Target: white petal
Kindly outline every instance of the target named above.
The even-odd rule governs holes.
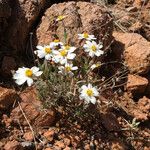
[[[91,103],[95,104],[96,102],[96,98],[95,97],[91,97],[90,99]]]
[[[65,58],[61,59],[60,59],[59,63],[60,61],[60,64],[64,64],[67,63],[67,59]]]
[[[41,75],[43,72],[44,71],[39,71],[34,74],[36,77],[41,76]]]
[[[88,87],[86,85],[82,85],[84,86],[81,86],[82,91],[83,90],[87,90]]]
[[[39,68],[35,66],[30,69],[34,72],[32,73],[35,73],[40,70],[39,69]]]
[[[77,54],[72,53],[68,53],[67,58],[68,59],[74,59],[76,55]]]
[[[16,84],[21,85],[25,83],[26,82],[26,78],[19,78],[21,79],[17,79],[16,82],[15,80]]]
[[[36,49],[43,50],[44,47],[39,45],[35,47],[38,48]]]
[[[76,49],[76,47],[70,47],[69,52],[74,52]]]
[[[27,85],[30,86],[33,84],[33,79],[31,78],[27,78]]]
[[[79,67],[76,66],[72,67],[72,70],[77,70],[78,68]]]
[[[48,53],[45,57],[46,60],[51,60],[51,55],[49,54]]]
[[[97,94],[95,96],[97,95],[98,97],[99,93],[96,87],[91,88],[93,89],[94,94]],[[98,94],[98,95],[97,95]]]
[[[93,88],[91,84],[89,82],[88,87],[89,88],[91,88],[89,89]]]
[[[90,51],[89,54],[89,56],[94,57],[94,53]]]
[[[44,58],[46,54],[43,50],[37,50],[37,56],[40,58]]]

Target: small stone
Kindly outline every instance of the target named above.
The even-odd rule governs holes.
[[[0,109],[4,109],[5,110],[12,106],[16,99],[17,99],[17,95],[15,91],[16,90],[6,88],[0,87]]]
[[[43,134],[46,139],[50,141],[54,140],[53,139],[53,135],[54,137],[55,131],[53,130],[49,130],[47,131]]]
[[[15,141],[9,141],[5,144],[4,149],[5,150],[23,150],[23,148],[20,144],[20,143],[14,140]]]
[[[47,149],[43,149],[46,150],[54,150],[51,148],[45,148]]]
[[[60,148],[65,148],[65,144],[61,141],[56,141],[55,144],[57,146]]]
[[[34,138],[32,132],[26,132],[23,136],[23,138],[27,141],[33,141]]]
[[[67,146],[67,147],[64,148],[64,150],[71,150],[71,148]]]
[[[127,86],[126,84],[127,91],[131,91],[130,92],[135,94],[136,93],[144,93],[144,91],[145,91],[148,84],[148,80],[145,78],[138,75],[133,75],[129,74],[128,77]]]
[[[65,144],[65,145],[69,146],[71,142],[72,141],[68,138],[64,138],[63,140]]]

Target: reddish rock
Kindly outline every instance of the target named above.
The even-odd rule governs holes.
[[[52,141],[54,136],[55,132],[54,130],[50,130],[46,131],[43,135],[47,140]]]
[[[139,99],[138,104],[138,108],[142,110],[146,115],[147,113],[147,118],[150,118],[150,99],[144,96],[143,98]]]
[[[119,102],[120,108],[121,106],[123,110],[124,109],[126,113],[134,118],[136,118],[136,120],[143,121],[141,122],[146,121],[149,119],[150,115],[149,111],[150,109],[150,99],[149,99],[145,97],[144,97],[141,99],[140,99],[138,103],[135,103],[134,100],[129,97],[127,93],[125,93],[123,98],[122,96],[121,102],[120,100]]]
[[[34,139],[32,132],[30,131],[31,132],[26,132],[23,136],[23,138],[27,141],[33,141]]]
[[[9,17],[9,21],[8,25],[6,29],[7,32],[3,33],[3,42],[8,44],[3,47],[9,47],[15,52],[14,54],[18,53],[19,54],[24,53],[27,47],[27,38],[29,37],[29,33],[34,24],[38,18],[41,11],[45,6],[46,5],[46,1],[44,0],[37,0],[39,1],[33,0],[18,0],[16,1],[12,0],[8,0],[11,2],[7,2],[10,4],[9,6],[11,10],[11,16]],[[22,52],[20,53],[17,52]]]
[[[114,150],[126,150],[127,148],[121,140],[117,139],[115,140],[113,140],[111,145],[111,149]]]
[[[11,71],[16,69],[16,63],[14,58],[13,57],[5,56],[3,59],[1,68],[0,73],[3,77],[7,76],[11,76],[12,75]]]
[[[149,42],[140,35],[135,33],[122,33],[116,32],[112,35],[114,35],[115,39],[121,43],[122,44],[120,51],[124,51],[124,55],[125,61],[130,71],[133,72],[140,74],[144,74],[148,72],[150,69],[150,42]]]
[[[6,127],[10,127],[11,123],[12,123],[12,119],[10,118],[5,114],[3,114],[3,118],[2,122],[6,124],[5,125]]]
[[[129,74],[128,77],[127,86],[126,84],[127,91],[131,92],[135,94],[136,93],[144,93],[144,91],[145,91],[148,84],[148,80],[145,78],[137,75],[133,75]]]
[[[5,150],[23,150],[23,148],[20,144],[20,143],[14,140],[15,141],[9,141],[5,144],[4,149]]]
[[[62,149],[66,148],[65,147],[65,144],[61,141],[57,141],[56,140],[55,145]]]
[[[20,106],[18,106],[12,110],[11,115],[12,120],[17,123],[17,120],[19,120],[21,125],[28,125],[28,124],[22,112],[23,111],[25,113],[26,117],[30,123],[32,125],[38,127],[50,126],[53,122],[55,118],[55,111],[51,110],[53,109],[48,109],[48,110],[43,108],[42,104],[38,99],[34,88],[30,88],[23,92],[20,97],[22,97],[22,103],[21,101]]]
[[[17,95],[15,91],[11,89],[0,87],[0,109],[7,109],[11,107],[17,98]]]
[[[101,6],[96,4],[85,2],[69,2],[65,3],[61,3],[52,5],[45,13],[45,16],[42,17],[42,19],[41,23],[38,28],[36,33],[37,37],[38,44],[43,44],[41,45],[49,44],[54,37],[53,35],[55,34],[59,37],[61,41],[64,41],[64,25],[67,31],[67,41],[76,44],[74,45],[79,44],[80,40],[78,40],[78,33],[87,32],[90,34],[94,34],[98,39],[98,40],[102,41],[104,45],[104,49],[108,49],[111,44],[113,40],[112,34],[113,26],[113,22],[112,18],[109,14],[106,9],[105,9]],[[56,19],[58,15],[63,15],[67,17],[63,20],[63,25],[61,21],[57,23],[56,24]]]
[[[101,114],[101,116],[102,122],[105,127],[108,131],[115,131],[120,129],[119,123],[118,122],[116,116],[111,113],[107,113],[105,114]]]
[[[66,146],[69,146],[71,142],[72,141],[68,138],[64,138],[63,140]]]
[[[54,150],[51,148],[45,148],[47,149],[43,149],[46,150]]]

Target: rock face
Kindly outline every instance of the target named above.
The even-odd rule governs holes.
[[[10,23],[7,29],[7,33],[4,34],[5,41],[6,39],[8,44],[9,43],[10,48],[15,50],[19,50],[23,51],[25,48],[25,44],[27,36],[29,36],[29,31],[30,31],[33,24],[37,18],[41,10],[44,6],[45,2],[45,0],[33,1],[27,0],[23,0],[15,1],[15,2],[11,0],[10,5],[12,9],[11,17],[10,19]]]
[[[125,60],[125,61],[130,71],[136,73],[140,74],[144,74],[148,72],[150,69],[150,42],[149,42],[140,35],[135,33],[122,33],[116,32],[112,35],[114,35],[115,39],[121,43],[122,45],[122,47],[120,47],[120,51],[125,51],[123,52]]]
[[[13,109],[11,113],[11,117],[14,123],[17,123],[19,119],[21,125],[25,126],[28,125],[27,120],[26,121],[24,114],[23,116],[23,111],[26,116],[26,117],[32,126],[41,127],[46,126],[50,126],[53,122],[55,118],[55,112],[52,110],[51,109],[47,110],[42,108],[42,104],[40,102],[37,98],[37,95],[35,89],[31,89],[27,89],[24,93],[23,92],[20,96],[22,100],[23,101],[19,103],[21,104],[14,109]]]
[[[29,55],[30,49],[29,51],[30,46],[28,41],[29,41],[30,32],[35,23],[38,18],[41,11],[45,6],[46,4],[45,0],[37,0],[39,1],[33,0],[0,0],[0,69],[1,67],[1,62],[3,59],[3,57],[8,56],[20,59],[21,60],[20,56],[25,53]],[[30,55],[31,57],[31,52]]]
[[[104,50],[108,48],[110,48],[109,47],[113,40],[112,34],[113,26],[113,22],[112,18],[108,12],[101,6],[99,5],[86,2],[68,2],[66,3],[61,3],[52,5],[45,13],[45,16],[43,16],[41,23],[38,28],[36,33],[37,43],[38,44],[49,44],[54,37],[54,35],[56,35],[61,39],[59,40],[64,41],[64,31],[66,28],[67,36],[67,42],[71,43],[75,45],[79,44],[78,35],[76,34],[86,32],[90,34],[94,34],[97,38],[98,40],[102,41],[104,46]],[[57,15],[58,16],[60,16],[58,15],[63,15],[67,17],[63,20],[64,21],[56,22]]]

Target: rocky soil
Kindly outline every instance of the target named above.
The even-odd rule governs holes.
[[[80,2],[76,1],[72,2],[61,1],[33,0],[0,0],[0,134],[0,150],[67,150],[77,149],[94,150],[150,150],[150,70],[150,0],[127,0],[109,1],[106,4],[104,1]],[[101,105],[101,109],[97,111],[97,115],[81,122],[73,121],[69,119],[69,115],[61,107],[57,110],[52,108],[46,109],[38,98],[35,87],[19,89],[12,80],[11,70],[14,70],[20,66],[25,65],[30,65],[34,62],[33,51],[37,44],[47,44],[53,39],[52,35],[57,34],[62,41],[64,29],[60,22],[55,26],[55,19],[59,14],[68,16],[64,24],[68,29],[68,42],[72,41],[75,46],[79,43],[75,34],[85,31],[95,35],[100,40],[104,43],[104,49],[107,54],[104,59],[105,62],[118,62],[101,68],[98,73],[106,78],[110,77],[116,74],[115,78],[111,78],[112,82],[115,79],[118,84],[115,88],[106,90],[99,98]],[[117,77],[118,71],[121,76]]]

